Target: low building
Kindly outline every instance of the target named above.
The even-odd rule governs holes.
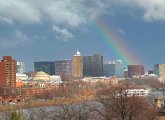
[[[151,91],[150,89],[127,89],[129,90],[125,90],[127,91],[127,95],[130,96],[140,96],[144,97],[149,95]]]
[[[16,80],[16,88],[22,88],[24,86],[24,82],[21,80]]]
[[[16,73],[16,80],[27,80],[28,78],[29,77],[25,74]]]

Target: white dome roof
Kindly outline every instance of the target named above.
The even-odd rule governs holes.
[[[33,80],[41,80],[45,81],[50,80],[50,75],[49,75],[46,73],[42,71],[38,71],[40,72],[37,72],[33,78]]]

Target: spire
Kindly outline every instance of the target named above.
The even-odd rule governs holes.
[[[78,48],[75,56],[81,56],[81,54],[78,50]]]

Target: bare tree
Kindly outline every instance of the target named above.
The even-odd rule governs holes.
[[[48,120],[48,110],[47,112],[46,107],[42,107],[38,108],[29,109],[26,111],[26,115],[24,112],[24,120]]]
[[[94,113],[93,104],[88,102],[81,102],[79,103],[67,105],[62,105],[57,107],[52,111],[51,111],[49,115],[50,119],[57,120],[96,120],[96,115]],[[98,120],[100,120],[99,118]]]
[[[136,96],[128,96],[128,92],[129,84],[121,84],[117,86],[111,86],[111,88],[105,89],[100,90],[97,94],[96,98],[98,102],[102,104],[102,109],[100,110],[95,110],[100,114],[107,120],[145,120],[154,120],[156,117],[156,112],[154,111],[154,107],[150,104],[148,102],[145,98]],[[152,117],[150,116],[151,114],[152,116]],[[152,110],[152,114],[151,112]],[[151,118],[153,119],[150,119]]]

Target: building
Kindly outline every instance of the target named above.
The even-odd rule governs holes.
[[[37,72],[41,71],[45,72],[50,75],[55,75],[55,62],[53,61],[45,61],[41,62],[34,62],[34,70]]]
[[[144,66],[140,65],[128,65],[128,77],[130,78],[134,76],[137,76],[144,75]]]
[[[3,60],[0,61],[0,88],[15,88],[16,86],[16,60],[12,59],[12,57],[10,56],[5,56],[4,55]]]
[[[103,76],[103,55],[99,54],[95,54],[92,56],[84,56],[83,59],[83,73],[84,77],[89,76],[96,77]]]
[[[16,80],[27,80],[28,78],[29,77],[25,74],[16,73]]]
[[[141,96],[146,97],[144,96],[149,96],[151,91],[150,89],[128,89],[126,90],[127,92],[127,96]]]
[[[46,73],[42,71],[38,71],[40,72],[37,72],[33,78],[33,81],[49,81],[50,79],[50,75],[49,75]]]
[[[72,76],[72,61],[70,60],[62,60],[58,61],[55,61],[55,75],[60,75],[62,80],[65,80],[63,81],[67,80],[71,80]]]
[[[161,78],[165,78],[165,64],[158,64],[154,65],[154,73]]]
[[[77,49],[77,52],[74,56],[72,62],[72,74],[73,78],[82,78],[83,76],[83,61],[80,53]]]
[[[113,62],[111,61],[105,62],[104,65],[104,76],[109,77],[114,77],[112,76],[120,77],[124,77],[124,71],[123,70],[124,68],[121,60],[118,60],[114,61]]]
[[[148,75],[153,74],[154,74],[154,70],[150,69],[148,71]]]
[[[22,74],[25,72],[25,66],[24,62],[17,62],[17,73]]]
[[[124,68],[124,78],[128,78],[128,69]]]

